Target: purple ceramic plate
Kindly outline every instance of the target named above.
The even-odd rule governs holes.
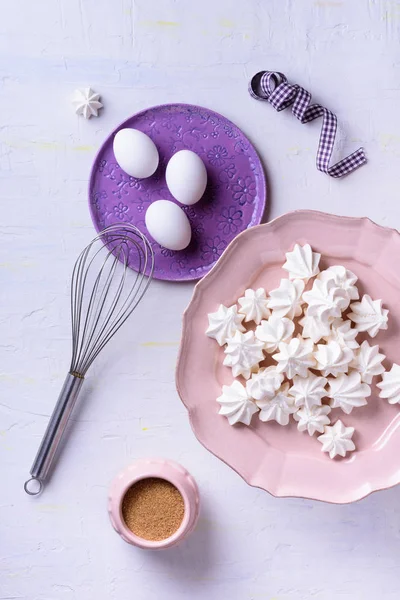
[[[260,223],[264,212],[266,199],[266,180],[260,160],[252,144],[234,124],[219,114],[201,107],[183,104],[169,104],[149,108],[127,119],[108,136],[97,154],[91,172],[89,186],[89,202],[92,219],[97,232],[112,223],[131,222],[148,235],[144,218],[146,210],[153,201],[161,199],[174,200],[167,187],[165,180],[166,165],[173,154],[182,149],[190,149],[197,153],[205,163],[208,175],[208,184],[203,198],[194,206],[183,206],[192,226],[192,241],[184,251],[174,252],[160,246],[149,236],[155,255],[154,278],[174,281],[199,279],[209,272],[231,240],[240,232]],[[117,165],[113,151],[113,139],[116,132],[127,127],[139,129],[151,137],[159,150],[160,164],[155,174],[151,178],[140,180],[129,176]],[[129,267],[137,269],[133,259]]]

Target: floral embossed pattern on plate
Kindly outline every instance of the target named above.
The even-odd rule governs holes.
[[[149,108],[129,118],[111,133],[100,149],[92,167],[89,186],[89,202],[92,218],[97,231],[113,223],[126,222],[134,224],[147,234],[144,217],[146,209],[154,201],[160,199],[174,200],[166,186],[165,177],[166,165],[173,154],[182,149],[194,150],[205,163],[208,175],[208,185],[202,200],[195,205],[183,207],[191,223],[192,229],[192,241],[186,250],[176,252],[163,248],[151,239],[155,255],[155,278],[169,280],[191,280],[200,278],[210,270],[227,246],[238,233],[260,222],[264,211],[266,198],[266,184],[263,169],[254,147],[239,129],[223,116],[204,108],[180,103]],[[155,174],[147,179],[139,180],[129,176],[120,169],[115,159],[112,146],[114,135],[120,128],[131,127],[141,130],[151,137],[159,150],[160,164]],[[132,262],[130,266],[135,269],[136,265]]]
[[[344,423],[355,427],[354,441],[358,450],[345,459],[331,460],[322,454],[320,445],[306,434],[300,436],[295,423],[285,427],[253,419],[251,426],[230,426],[227,420],[219,415],[216,399],[223,383],[230,383],[233,378],[229,368],[223,366],[223,349],[205,335],[209,313],[215,311],[220,303],[231,306],[247,287],[273,289],[286,274],[281,268],[286,253],[297,242],[301,244],[308,242],[314,250],[322,254],[322,268],[337,264],[344,265],[359,277],[358,286],[361,294],[368,293],[374,298],[382,298],[384,306],[389,309],[389,329],[380,332],[373,341],[387,357],[383,364],[389,370],[393,362],[400,363],[400,271],[398,260],[400,253],[400,236],[397,231],[379,226],[367,219],[340,217],[312,211],[296,211],[242,233],[232,242],[211,272],[196,286],[193,297],[185,313],[181,346],[176,377],[178,391],[188,410],[194,432],[203,445],[238,472],[249,484],[262,488],[277,496],[298,496],[339,503],[353,502],[375,491],[400,483],[400,408],[378,397],[378,390],[374,384],[367,405],[354,414],[341,416]]]

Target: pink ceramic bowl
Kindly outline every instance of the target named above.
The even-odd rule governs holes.
[[[114,528],[126,542],[145,549],[164,549],[175,545],[184,539],[194,528],[198,519],[199,511],[199,494],[196,482],[184,467],[172,461],[163,459],[142,459],[133,463],[120,473],[113,481],[109,490],[108,505],[109,517]],[[159,478],[168,481],[178,489],[184,501],[185,512],[183,520],[177,531],[171,537],[158,541],[150,541],[137,536],[125,524],[122,514],[122,504],[126,491],[135,483],[146,478]]]

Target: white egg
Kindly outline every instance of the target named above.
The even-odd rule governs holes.
[[[113,149],[116,160],[120,167],[130,176],[140,179],[150,177],[156,170],[159,163],[159,156],[157,148],[151,138],[144,133],[135,129],[126,128],[118,131],[114,138],[113,145]]]
[[[195,153],[189,150],[181,150],[172,156],[166,168],[166,180],[169,190],[175,199],[181,203],[187,205],[192,205],[199,201],[203,195],[207,184],[207,172],[204,164],[200,157]]]
[[[189,245],[191,238],[191,228],[190,223],[186,215],[180,207],[172,202],[167,200],[159,200],[152,203],[147,210],[145,217],[146,226],[150,234],[158,244],[168,249],[177,251],[185,248]]]

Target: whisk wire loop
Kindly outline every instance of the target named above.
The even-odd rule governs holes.
[[[124,224],[111,226],[102,231],[81,253],[76,263],[72,277],[71,294],[72,339],[73,345],[71,364],[71,372],[76,372],[84,376],[91,364],[139,303],[147,289],[154,269],[154,257],[152,248],[146,237],[132,225],[128,227]],[[131,252],[135,252],[137,270],[128,284],[126,276]],[[104,243],[109,249],[101,264],[98,264],[102,248],[97,248],[98,241]],[[123,264],[121,275],[116,276],[119,263]],[[94,271],[95,277],[93,282],[92,271]]]

